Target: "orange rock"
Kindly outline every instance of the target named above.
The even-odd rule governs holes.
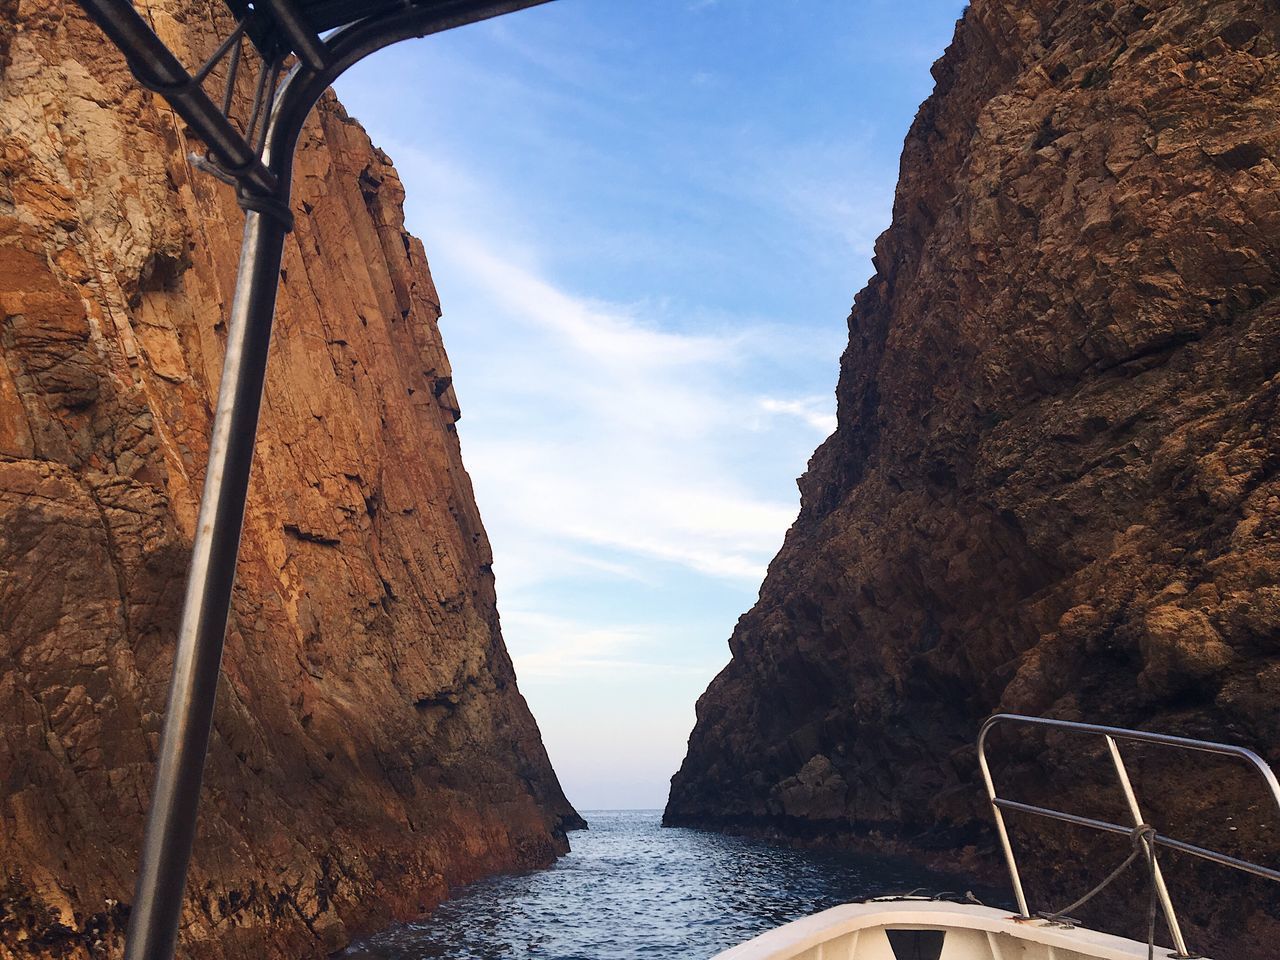
[[[358,932],[432,907],[453,885],[493,871],[547,864],[566,847],[564,829],[580,822],[560,790],[501,643],[489,551],[453,426],[458,414],[438,325],[439,303],[421,245],[403,230],[403,189],[390,162],[330,95],[305,130],[297,167],[296,230],[287,243],[276,330],[180,950],[186,958],[323,957]],[[189,134],[160,99],[141,91],[98,31],[70,1],[23,0],[0,27],[0,108],[7,134],[0,156],[6,223],[0,234],[0,957],[116,955],[126,922],[220,366],[242,220],[230,190],[188,166]],[[196,61],[214,43],[207,3],[154,0],[147,7],[163,36]]]

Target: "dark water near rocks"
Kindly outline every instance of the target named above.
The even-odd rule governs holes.
[[[921,888],[930,893],[948,890],[947,879],[897,859],[794,850],[771,843],[690,830],[660,828],[660,811],[587,811],[591,830],[571,834],[572,852],[548,870],[482,881],[462,890],[427,919],[389,930],[347,950],[346,960],[503,960],[522,957],[543,960],[701,960],[777,925],[843,902]]]

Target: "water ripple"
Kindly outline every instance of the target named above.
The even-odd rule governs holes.
[[[661,829],[659,811],[588,812],[591,830],[570,835],[574,851],[548,870],[487,880],[464,888],[427,919],[387,930],[346,950],[346,960],[506,960],[525,957],[541,960],[701,960],[772,927],[843,902],[919,888],[935,891],[945,888],[947,879],[897,859],[800,851],[765,842],[682,829]]]

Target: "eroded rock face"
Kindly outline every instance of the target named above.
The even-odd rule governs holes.
[[[819,837],[873,835],[978,868],[991,848],[972,745],[982,719],[1000,710],[1117,724],[1242,743],[1280,762],[1280,170],[1280,12],[1259,0],[1037,0],[974,0],[934,73],[937,84],[906,140],[892,226],[877,242],[876,274],[855,301],[839,384],[839,426],[801,478],[802,509],[752,608],[729,641],[734,659],[701,699],[687,759],[673,782],[667,821]],[[1280,859],[1280,817],[1247,780],[1212,762],[1172,767],[1134,750],[1147,792],[1178,795],[1159,809],[1173,832],[1275,863]],[[1273,956],[1276,891],[1174,863],[1171,868],[1198,949],[1236,958]],[[1010,792],[1122,816],[1105,756],[1054,738],[1015,744],[1000,773]],[[1124,856],[1124,844],[1099,847],[1087,862],[1085,838],[1015,823],[1040,907],[1062,906]]]
[[[354,932],[429,909],[454,884],[496,870],[545,864],[565,849],[564,828],[578,822],[556,781],[500,640],[490,554],[454,432],[458,411],[437,324],[439,308],[421,244],[403,230],[402,187],[389,161],[330,96],[307,127],[297,163],[296,230],[287,244],[275,337],[180,951],[189,958],[312,957],[340,948]],[[0,30],[0,113],[5,135],[0,157],[0,899],[0,956],[116,956],[132,888],[221,360],[242,218],[229,189],[190,168],[188,132],[157,97],[141,91],[99,33],[70,1],[8,0]],[[211,6],[192,0],[148,3],[157,31],[193,59],[212,48]]]

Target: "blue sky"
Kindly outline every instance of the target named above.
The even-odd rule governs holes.
[[[442,327],[463,411],[460,439],[494,549],[500,613],[519,679],[570,800],[581,809],[660,807],[685,750],[696,698],[728,660],[727,637],[756,597],[762,577],[798,507],[795,483],[813,449],[834,427],[834,389],[851,298],[870,275],[871,243],[888,222],[902,141],[964,4],[955,0],[559,0],[546,6],[385,51],[339,81],[339,95],[396,163],[407,188],[407,225],[424,240],[443,303]]]

